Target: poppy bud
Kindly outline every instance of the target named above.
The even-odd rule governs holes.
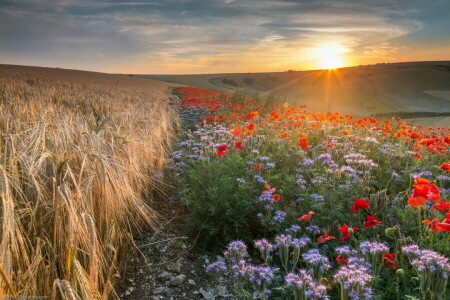
[[[394,237],[395,231],[393,228],[388,228],[385,230],[385,234],[390,237]]]
[[[348,231],[349,234],[352,235],[354,234],[354,230],[351,228],[349,228]]]
[[[404,271],[403,269],[397,269],[396,272],[397,277],[403,277],[405,272]]]

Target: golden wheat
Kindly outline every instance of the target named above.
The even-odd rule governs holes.
[[[163,99],[167,97],[170,87],[165,83],[123,76],[67,70],[0,65],[0,192],[1,196],[0,267],[0,298],[6,295],[48,295],[55,299],[107,299],[110,295],[114,296],[113,285],[118,272],[119,251],[126,245],[135,230],[154,221],[154,213],[142,194],[157,186],[150,176],[161,167],[170,148],[170,140],[177,127],[176,114]]]

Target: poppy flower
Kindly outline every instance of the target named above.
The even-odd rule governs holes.
[[[222,156],[226,155],[226,152],[228,148],[228,145],[222,145],[218,147],[218,151],[217,152],[218,156]]]
[[[311,220],[312,217],[315,213],[313,211],[309,211],[308,214],[302,216],[297,219],[297,220],[302,221],[307,221]]]
[[[317,242],[319,243],[323,243],[331,239],[335,239],[335,237],[334,236],[330,236],[326,230],[323,230],[323,235],[317,238]]]
[[[281,195],[280,194],[276,194],[271,197],[273,198],[275,202],[277,202],[281,200]]]
[[[338,255],[335,260],[339,263],[337,264],[343,265],[347,265],[347,261],[345,257],[341,255]]]
[[[351,237],[351,234],[358,231],[358,227],[349,228],[345,223],[341,228],[338,228],[338,229],[343,235],[341,239],[341,242],[346,242],[344,241]],[[348,230],[352,229],[352,232]]]
[[[409,138],[417,140],[421,137],[420,136],[418,133],[414,132],[410,134]]]
[[[298,146],[305,150],[306,150],[309,144],[308,140],[304,138],[301,138],[300,137],[299,142]]]
[[[233,137],[235,138],[242,134],[242,132],[243,130],[239,128],[235,129],[233,129],[232,132]]]
[[[369,207],[371,205],[368,202],[363,199],[354,199],[354,203],[351,208],[352,213],[353,212],[357,212],[360,209],[364,209]]]
[[[450,213],[447,213],[447,215],[446,219],[441,222],[437,224],[438,228],[442,231],[450,231]]]
[[[423,220],[422,223],[424,223],[428,224],[429,229],[436,233],[437,233],[441,230],[439,226],[437,225],[441,222],[436,218],[435,218],[431,220]]]
[[[431,207],[433,208],[431,209],[440,211],[444,213],[450,213],[450,202],[446,202],[438,201],[440,202],[436,202],[436,204]]]
[[[417,178],[413,185],[413,192],[408,201],[409,206],[418,206],[423,205],[426,201],[428,199],[435,202],[439,201],[441,199],[440,195],[440,191],[435,184],[430,184],[429,180],[422,178]]]
[[[250,123],[248,126],[248,129],[252,131],[255,130],[256,126],[254,124]]]
[[[280,119],[281,117],[281,116],[278,112],[274,111],[272,112],[271,113],[270,119],[273,121],[276,121]]]
[[[440,166],[440,170],[441,169],[445,171],[450,171],[450,162],[446,162],[448,163],[444,163]]]
[[[450,224],[448,223],[438,223],[437,226],[438,227],[440,231],[450,231]]]
[[[262,166],[262,165],[263,164],[259,163],[255,165],[254,170],[260,170]]]
[[[349,131],[345,130],[343,130],[342,133],[347,136],[348,135],[350,134]]]
[[[399,268],[395,266],[395,253],[385,253],[383,256],[383,262],[389,267],[395,269]]]
[[[237,141],[235,144],[235,149],[244,149],[246,148],[242,145],[243,143],[243,141]]]
[[[273,187],[272,189],[269,184],[265,184],[265,188],[266,190],[272,192],[270,193],[274,193],[276,190],[277,189]]]
[[[374,215],[366,215],[366,222],[364,222],[362,226],[363,226],[364,229],[371,227],[373,227],[382,223],[381,221],[376,220],[376,216]]]

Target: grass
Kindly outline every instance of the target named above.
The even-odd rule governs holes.
[[[161,169],[171,145],[171,138],[177,127],[177,115],[163,100],[170,92],[170,84],[141,79],[79,71],[0,65],[0,128],[2,135],[0,142],[1,229],[0,234],[0,297],[25,295],[50,296],[54,299],[104,299],[115,298],[114,283],[119,278],[123,249],[132,242],[132,234],[137,229],[155,223],[155,213],[149,205],[152,190],[159,187],[152,174]]]

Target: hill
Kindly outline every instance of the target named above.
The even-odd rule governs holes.
[[[285,102],[291,105],[306,104],[313,110],[320,111],[334,111],[361,116],[368,116],[380,114],[394,114],[409,118],[414,117],[414,113],[428,113],[427,117],[434,117],[434,113],[450,113],[450,61],[437,62],[415,62],[382,64],[343,68],[331,70],[294,71],[266,73],[214,74],[192,75],[137,75],[137,76],[227,92],[233,92],[239,90],[251,96],[257,95],[263,99],[268,99],[272,101]]]

